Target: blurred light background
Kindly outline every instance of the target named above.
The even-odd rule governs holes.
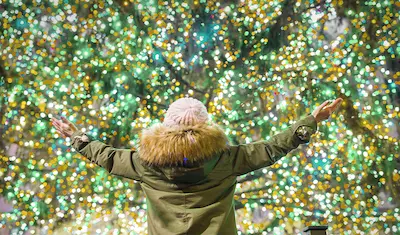
[[[329,0],[278,0],[264,1],[228,0],[220,1],[192,0],[188,1],[82,0],[38,0],[28,1],[10,0],[0,2],[0,234],[147,234],[145,197],[137,183],[114,176],[90,162],[70,148],[70,140],[61,138],[50,125],[50,117],[63,115],[96,138],[119,148],[136,148],[140,130],[162,120],[169,104],[181,97],[190,96],[204,101],[214,121],[221,125],[235,144],[270,138],[309,113],[325,100],[342,97],[344,101],[338,113],[320,124],[318,131],[309,144],[301,146],[269,168],[258,170],[240,178],[235,197],[237,224],[240,234],[299,234],[304,226],[328,224],[328,234],[400,234],[399,190],[400,79],[399,2],[395,0],[361,0],[357,1]]]

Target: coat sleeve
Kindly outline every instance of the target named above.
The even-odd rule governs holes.
[[[118,149],[111,146],[102,142],[97,140],[93,140],[92,137],[79,130],[78,130],[71,135],[72,143],[72,147],[78,152],[92,162],[105,169],[111,174],[131,179],[138,181],[141,181],[141,172],[143,172],[143,168],[139,161],[138,156],[138,152],[128,149]]]
[[[236,175],[242,175],[261,168],[269,166],[273,164],[294,149],[296,149],[300,144],[304,144],[309,142],[312,134],[316,132],[318,127],[315,119],[313,115],[310,114],[290,126],[285,130],[273,136],[268,140],[259,141],[248,144],[244,144],[232,146],[230,152],[232,161],[230,166],[233,174]]]

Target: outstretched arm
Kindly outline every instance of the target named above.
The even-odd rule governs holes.
[[[52,122],[58,133],[64,137],[70,137],[72,140],[72,147],[78,152],[84,156],[92,162],[105,169],[111,174],[116,175],[135,180],[140,181],[141,179],[142,166],[139,162],[138,156],[138,152],[128,149],[118,149],[97,140],[93,140],[93,138],[80,130],[73,124],[63,117],[59,120],[53,118]]]
[[[260,141],[248,144],[244,144],[231,147],[232,171],[233,175],[242,175],[261,168],[269,166],[273,164],[291,151],[297,148],[300,144],[304,144],[310,141],[311,137],[317,130],[319,122],[328,118],[335,111],[342,100],[340,97],[331,104],[327,106],[330,101],[326,101],[318,107],[312,113],[301,119],[282,132],[275,135],[270,139],[266,141]]]

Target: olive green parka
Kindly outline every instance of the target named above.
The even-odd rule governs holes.
[[[311,137],[317,130],[317,123],[313,115],[309,114],[284,130],[265,141],[260,141],[248,144],[230,145],[228,140],[222,129],[215,124],[204,124],[193,126],[167,127],[160,124],[155,125],[141,132],[139,147],[137,151],[129,149],[119,149],[94,139],[80,130],[72,134],[72,147],[81,154],[91,161],[104,168],[111,174],[135,180],[140,184],[147,198],[148,234],[153,235],[186,234],[192,235],[199,234],[213,235],[218,234],[237,234],[237,230],[235,218],[234,195],[237,182],[237,177],[258,169],[272,165],[281,158],[302,144],[308,143]]]

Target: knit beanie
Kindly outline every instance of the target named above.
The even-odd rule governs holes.
[[[190,126],[198,124],[206,123],[208,120],[208,115],[207,110],[203,103],[196,99],[190,97],[188,98],[181,98],[172,103],[168,109],[164,120],[163,125],[167,126],[184,125],[188,125]]]

